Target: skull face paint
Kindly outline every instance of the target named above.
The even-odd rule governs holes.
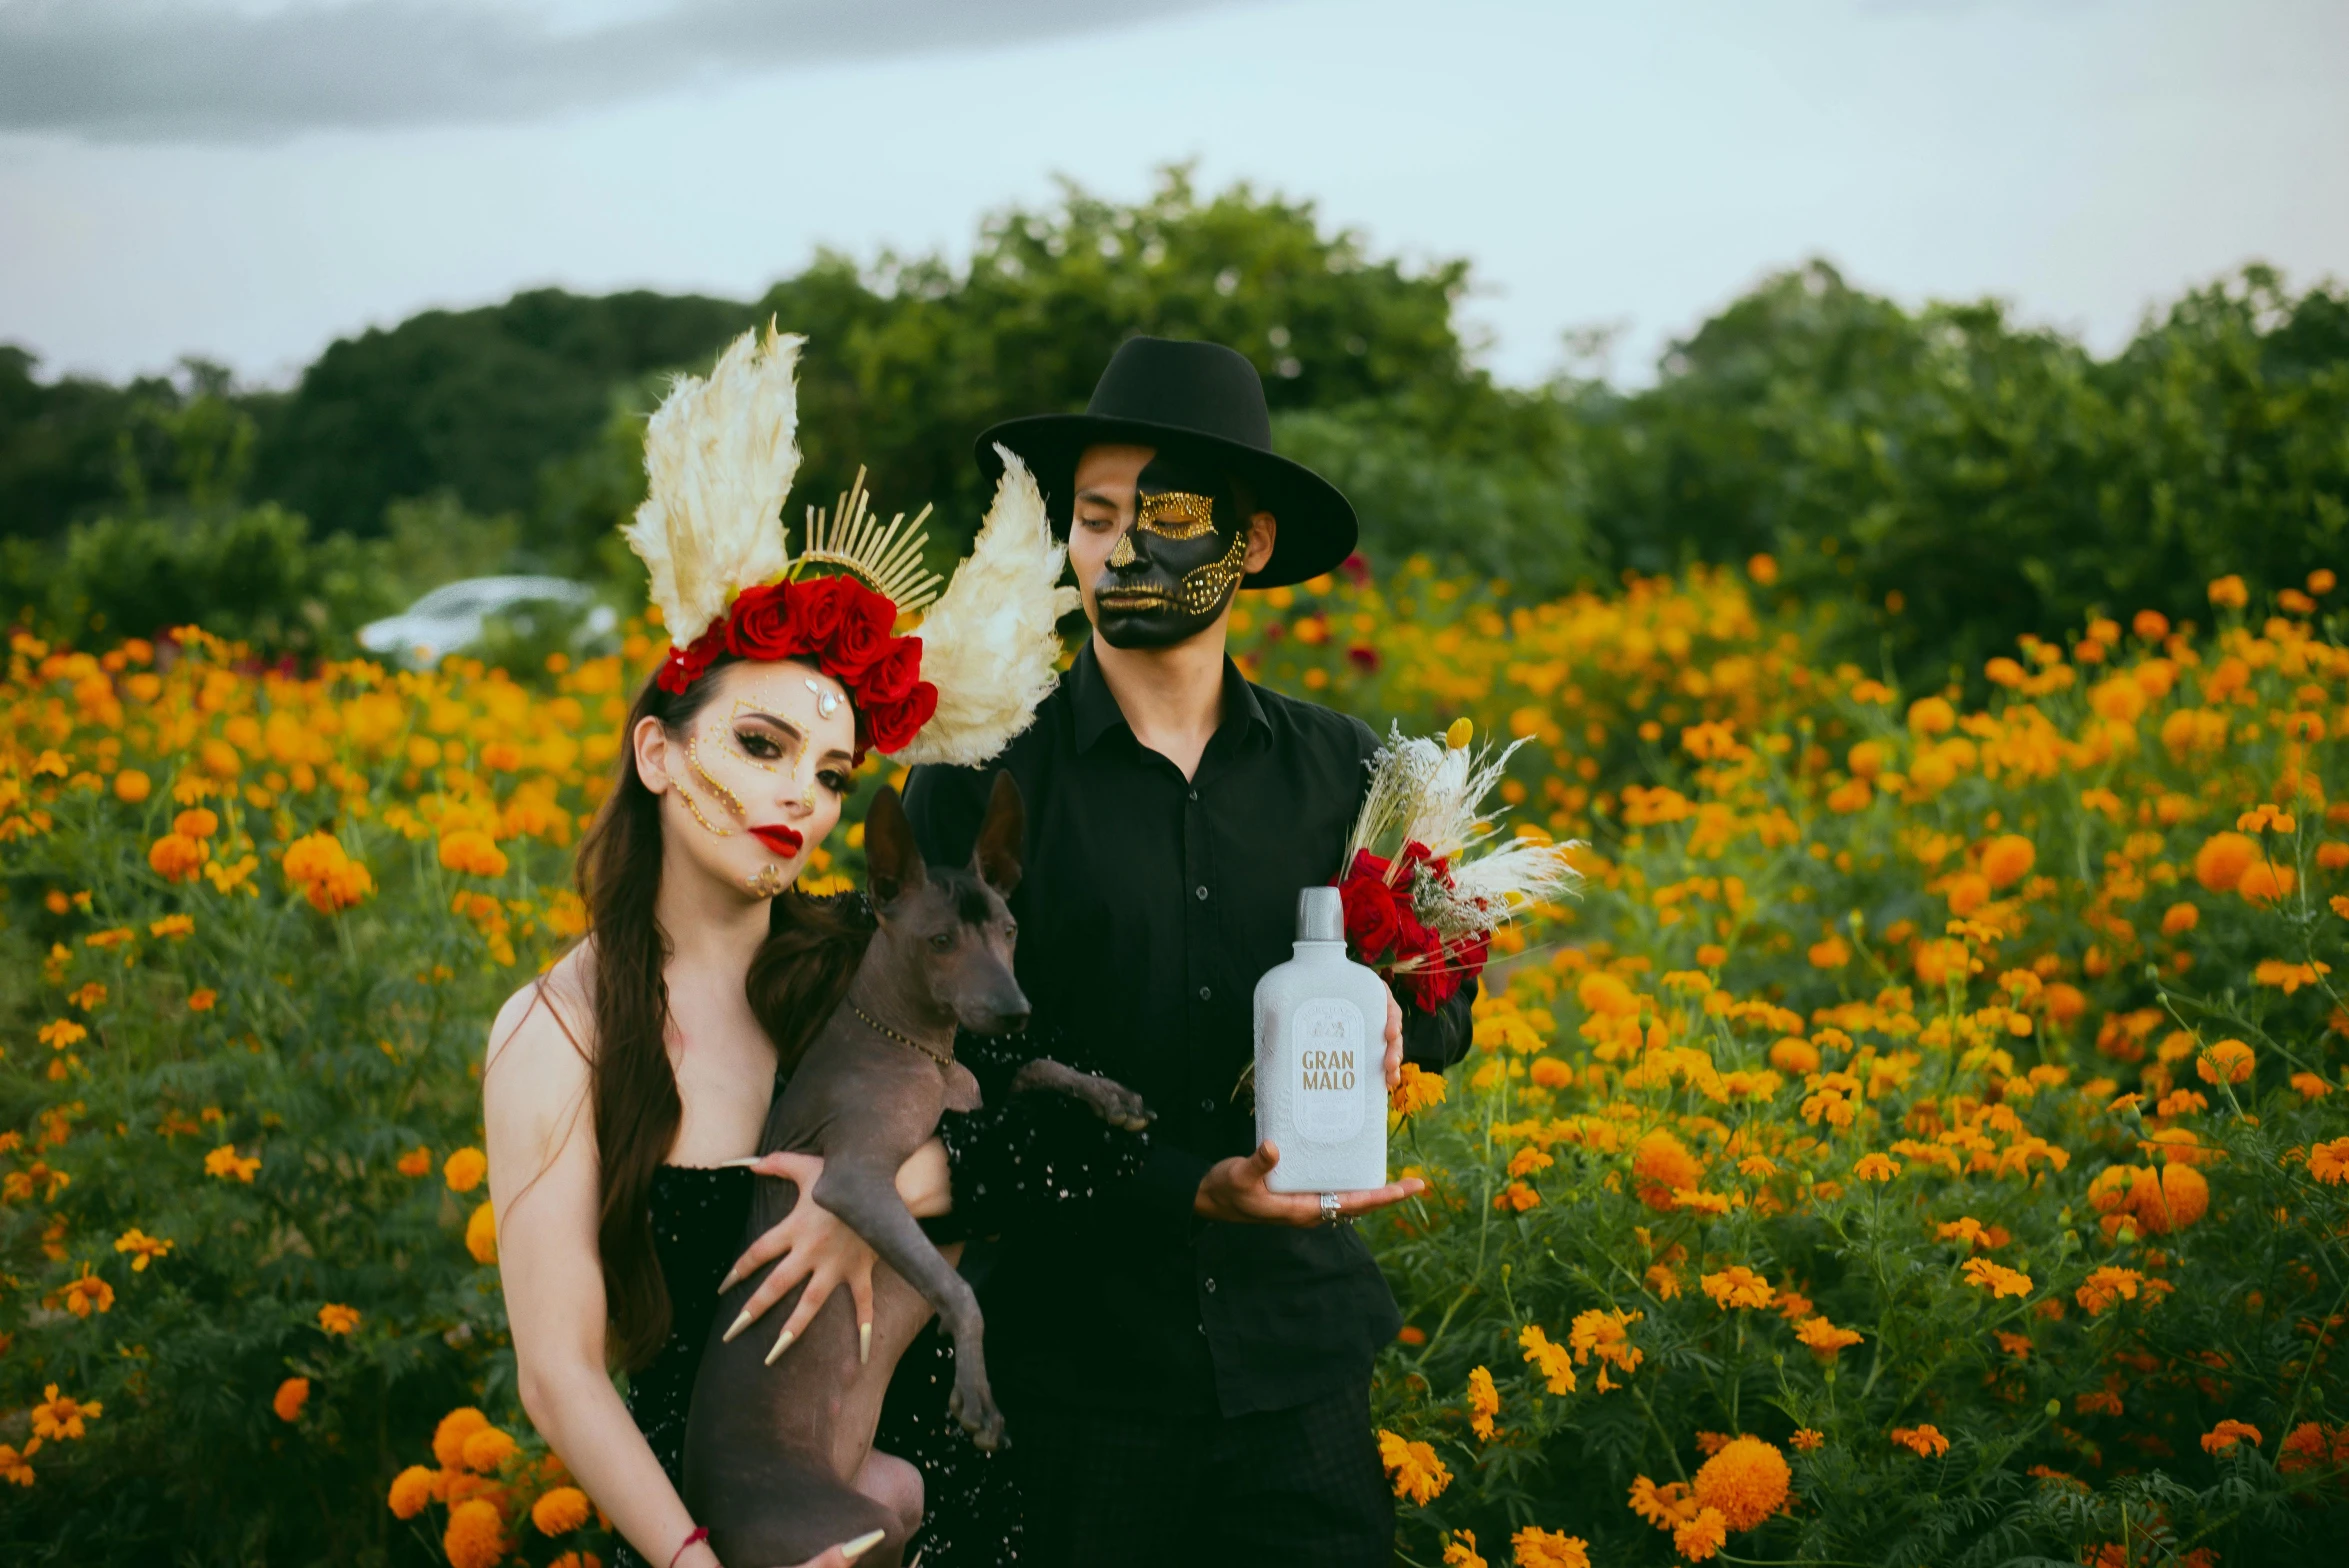
[[[1092,588],[1100,636],[1113,648],[1162,648],[1184,641],[1212,625],[1231,600],[1243,575],[1250,536],[1247,517],[1227,478],[1175,453],[1154,453],[1136,480],[1133,524],[1118,538]]]

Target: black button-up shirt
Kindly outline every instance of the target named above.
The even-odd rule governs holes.
[[[1034,1008],[1033,1039],[1140,1092],[1157,1115],[1134,1176],[1024,1207],[1004,1224],[999,1252],[982,1286],[991,1376],[1034,1399],[1245,1413],[1299,1404],[1366,1375],[1372,1356],[1401,1326],[1392,1295],[1353,1229],[1209,1223],[1193,1217],[1193,1196],[1209,1166],[1254,1148],[1254,1103],[1242,1076],[1253,1060],[1253,990],[1262,973],[1292,956],[1298,890],[1333,879],[1366,787],[1375,737],[1361,720],[1252,686],[1226,659],[1220,723],[1191,778],[1135,739],[1087,644],[1032,726],[986,768],[917,767],[906,790],[909,814],[924,855],[947,864],[968,861],[994,771],[1007,768],[1022,788],[1027,816],[1022,878],[1010,904],[1020,926],[1016,973]],[[1406,1009],[1408,1054],[1430,1068],[1446,1065],[1465,1049],[1470,989],[1432,1018]],[[971,1159],[957,1159],[956,1206],[987,1207],[965,1182]]]

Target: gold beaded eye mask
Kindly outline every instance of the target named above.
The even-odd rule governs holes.
[[[1207,496],[1178,490],[1142,494],[1138,499],[1136,527],[1171,540],[1188,540],[1213,531],[1213,499]]]

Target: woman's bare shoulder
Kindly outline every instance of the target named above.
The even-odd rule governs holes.
[[[584,1075],[593,1049],[594,967],[590,945],[583,941],[547,970],[519,988],[501,1007],[489,1031],[486,1062],[493,1067],[511,1059],[515,1068],[532,1078],[549,1071],[562,1073],[562,1058],[569,1058]]]

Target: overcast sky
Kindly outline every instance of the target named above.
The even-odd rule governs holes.
[[[1770,270],[1824,254],[1859,282],[1909,301],[1993,294],[2109,350],[2150,306],[2253,258],[2277,262],[2298,282],[2349,277],[2349,5],[2339,0],[1521,0],[165,0],[0,0],[0,339],[26,344],[49,368],[122,376],[198,353],[259,381],[286,381],[329,340],[431,306],[485,304],[524,286],[691,289],[749,298],[826,244],[867,258],[883,247],[963,253],[986,210],[1050,200],[1056,173],[1118,198],[1141,195],[1159,163],[1194,158],[1207,189],[1241,178],[1318,204],[1384,253],[1471,257],[1482,287],[1468,308],[1501,375],[1531,381],[1557,367],[1564,330],[1619,323],[1618,375],[1643,380],[1658,350]]]

